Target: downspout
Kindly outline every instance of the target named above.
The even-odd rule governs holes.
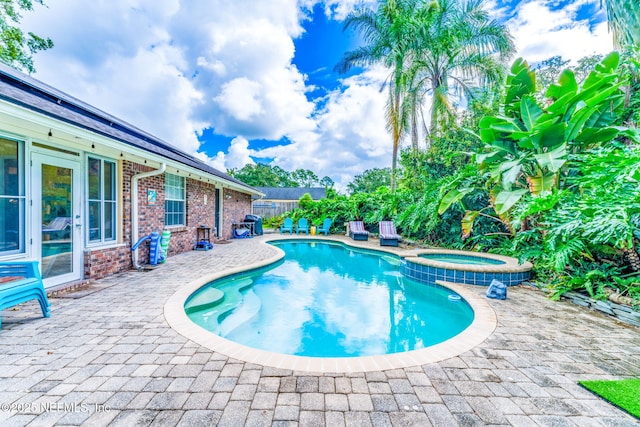
[[[164,162],[160,164],[160,169],[145,172],[134,175],[131,180],[131,218],[131,245],[133,246],[138,240],[138,204],[139,200],[138,193],[138,182],[140,179],[162,174],[166,169],[166,165]],[[135,251],[132,251],[132,259],[133,265],[136,270],[140,270],[142,268],[138,263],[138,253],[136,249]]]

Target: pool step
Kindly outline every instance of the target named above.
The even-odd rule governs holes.
[[[224,337],[230,334],[238,327],[253,319],[259,312],[261,308],[261,300],[251,289],[244,293],[243,304],[238,307],[226,317],[220,321],[219,334]]]
[[[201,313],[202,318],[208,329],[218,333],[221,316],[229,313],[237,307],[242,302],[243,298],[241,291],[253,284],[253,280],[248,278],[234,280],[223,284],[217,287],[210,287],[203,291],[185,305],[185,309],[188,315],[197,312]]]
[[[188,301],[185,305],[185,309],[187,314],[208,309],[214,306],[219,303],[225,296],[224,292],[214,287],[210,287],[206,289],[201,291],[193,298]]]

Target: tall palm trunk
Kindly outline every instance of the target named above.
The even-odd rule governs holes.
[[[635,249],[636,248],[632,248],[628,249],[622,250],[625,258],[628,262],[634,272],[640,272],[640,256],[638,253]]]

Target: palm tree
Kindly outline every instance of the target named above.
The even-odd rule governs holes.
[[[640,7],[637,0],[601,0],[601,4],[605,3],[609,27],[613,35],[614,45],[619,49],[624,50],[630,47],[640,47]]]
[[[469,98],[477,86],[492,85],[501,82],[504,68],[503,64],[515,50],[512,39],[506,27],[488,18],[488,14],[483,8],[484,0],[381,0],[377,10],[359,9],[347,17],[344,28],[353,28],[361,32],[365,44],[356,50],[347,52],[335,68],[340,72],[346,72],[354,66],[381,63],[391,71],[385,82],[389,91],[386,115],[388,129],[392,136],[393,147],[391,188],[395,188],[395,181],[398,152],[401,140],[406,134],[410,134],[414,150],[418,150],[419,127],[432,134],[446,125],[455,114],[455,107],[451,100],[453,94]],[[431,108],[429,130],[426,126],[422,110],[426,95],[431,96]]]
[[[430,97],[431,105],[428,134],[433,135],[446,126],[457,115],[452,96],[462,99],[470,99],[479,88],[490,89],[502,83],[506,62],[515,51],[515,47],[511,35],[505,26],[489,18],[487,11],[483,8],[484,0],[437,0],[437,7],[431,9],[429,14],[422,14],[418,27],[418,35],[415,39],[415,57],[411,68],[408,72],[409,88],[415,94],[408,99],[414,99],[414,105],[409,109],[421,109],[426,96]],[[410,112],[410,116],[418,118],[418,114]]]
[[[364,40],[364,45],[352,51],[347,52],[335,68],[339,72],[344,73],[356,66],[363,66],[381,63],[391,70],[385,82],[389,92],[386,111],[387,129],[391,132],[393,144],[391,188],[395,188],[397,161],[400,142],[406,130],[406,119],[405,112],[402,108],[405,92],[405,71],[410,57],[413,37],[412,28],[416,12],[422,0],[382,0],[375,11],[365,8],[357,9],[346,18],[344,26],[345,30],[352,28],[360,32]]]

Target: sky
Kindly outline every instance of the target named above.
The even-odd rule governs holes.
[[[35,54],[36,78],[144,130],[222,171],[260,162],[288,170],[311,169],[320,179],[328,175],[342,192],[350,181],[367,169],[391,167],[391,138],[385,128],[385,92],[380,90],[388,72],[378,66],[360,68],[342,76],[333,69],[345,52],[359,44],[358,34],[343,31],[343,19],[356,7],[376,7],[376,0],[93,0],[45,0],[46,7],[34,3],[34,11],[23,13],[21,28],[52,39],[55,48]],[[493,17],[506,25],[515,39],[517,54],[533,64],[556,55],[574,61],[588,55],[609,53],[614,47],[599,0],[488,0],[487,7]]]

